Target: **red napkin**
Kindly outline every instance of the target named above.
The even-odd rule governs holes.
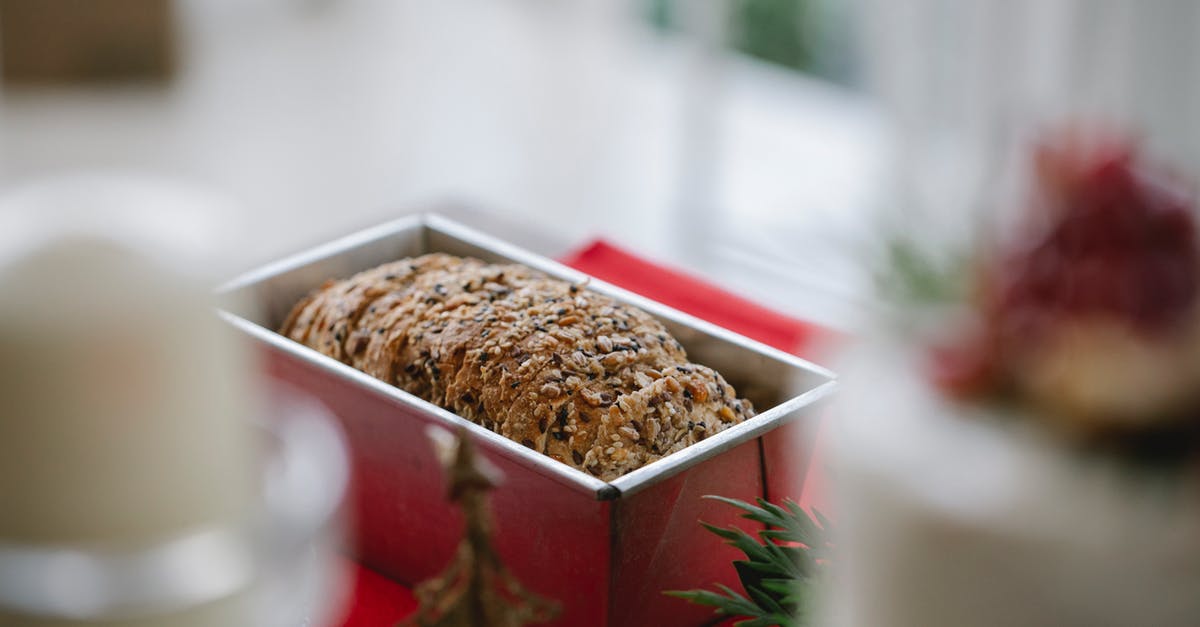
[[[801,354],[811,349],[813,342],[822,331],[817,327],[770,310],[682,272],[651,262],[603,241],[596,241],[562,259],[566,265],[725,328],[785,351]],[[352,605],[342,627],[390,627],[416,609],[416,603],[410,590],[367,569],[355,565],[356,575]],[[804,491],[809,492],[815,473],[809,472]],[[805,496],[803,504],[808,505],[812,499]]]
[[[344,627],[393,627],[397,622],[413,613],[417,607],[417,602],[409,589],[373,571],[347,560],[346,566],[353,574],[353,585],[349,600],[348,612],[343,620]]]
[[[681,271],[653,263],[601,240],[592,243],[561,260],[567,265],[598,278],[784,351],[798,353],[807,349],[818,329],[811,325],[781,314],[707,283]]]

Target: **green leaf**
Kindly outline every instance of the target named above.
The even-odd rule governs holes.
[[[715,592],[707,590],[692,590],[690,591],[667,591],[663,593],[667,595],[686,600],[696,604],[716,607],[719,614],[731,615],[732,609],[736,602]]]
[[[746,592],[760,610],[765,610],[774,613],[783,614],[785,611],[781,604],[767,592],[759,588],[747,588]]]
[[[734,561],[733,565],[745,591],[743,595],[723,585],[716,584],[717,591],[701,590],[666,593],[672,596],[715,608],[718,615],[746,617],[734,625],[738,627],[797,627],[807,625],[808,585],[811,579],[825,571],[823,560],[834,547],[825,534],[831,522],[816,510],[811,516],[793,501],[784,500],[782,504],[773,504],[759,497],[754,504],[721,496],[707,496],[741,510],[741,517],[761,524],[767,527],[753,534],[736,527],[725,528],[701,522],[706,529],[743,553],[747,559]]]
[[[738,538],[740,534],[744,534],[745,532],[739,529],[733,528],[728,529],[709,524],[700,520],[700,524],[709,531],[727,540],[734,540]]]
[[[772,593],[778,599],[780,604],[786,607],[796,608],[802,605],[804,600],[807,598],[805,594],[806,586],[803,585],[806,581],[798,580],[774,579],[765,579],[760,582],[760,587],[765,590]]]
[[[766,616],[752,618],[735,622],[733,627],[771,627],[782,626],[786,627],[794,624],[790,621],[790,617],[779,615],[770,615]]]
[[[730,588],[722,584],[715,584],[717,588],[724,592],[726,596],[734,602],[734,607],[738,608],[737,615],[748,616],[756,616],[761,614],[761,609],[755,605],[748,599]]]
[[[739,549],[753,561],[760,562],[768,562],[772,560],[771,548],[773,544],[764,545],[759,543],[757,539],[743,530],[733,527],[726,529],[713,526],[705,523],[701,523],[706,529],[727,540],[727,544]]]

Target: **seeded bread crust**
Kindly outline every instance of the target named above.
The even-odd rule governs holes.
[[[716,371],[689,362],[683,348],[657,320],[642,311],[518,265],[500,265],[437,253],[382,265],[341,281],[329,281],[297,303],[279,333],[445,408],[532,449],[608,481],[752,417],[753,410]]]

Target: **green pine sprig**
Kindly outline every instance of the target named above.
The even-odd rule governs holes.
[[[724,585],[716,584],[717,591],[709,590],[669,591],[665,594],[698,604],[714,607],[717,615],[743,617],[734,627],[799,627],[810,623],[808,597],[812,582],[821,576],[829,559],[833,546],[826,533],[830,526],[829,520],[815,509],[811,516],[792,500],[784,500],[783,505],[775,505],[759,497],[756,505],[720,496],[707,496],[745,511],[743,518],[764,524],[767,528],[752,535],[736,527],[723,528],[701,522],[704,527],[744,554],[746,559],[733,562],[747,596],[741,594]]]

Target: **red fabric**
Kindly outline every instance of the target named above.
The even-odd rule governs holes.
[[[348,563],[354,578],[348,611],[343,621],[344,627],[391,627],[415,611],[417,603],[411,591],[403,585],[392,581],[373,571],[356,564]]]
[[[564,258],[563,262],[573,268],[779,349],[795,353],[806,353],[822,330],[817,327],[775,312],[679,271],[650,262],[603,241],[597,241]],[[416,610],[416,602],[410,590],[367,569],[355,565],[356,578],[352,603],[342,627],[390,627]],[[815,484],[819,484],[819,463],[807,475],[802,505],[812,506]],[[733,625],[732,619],[721,626]]]
[[[771,310],[680,271],[653,263],[601,240],[593,243],[566,257],[562,263],[598,278],[784,351],[796,353],[807,349],[817,330],[814,326]]]

